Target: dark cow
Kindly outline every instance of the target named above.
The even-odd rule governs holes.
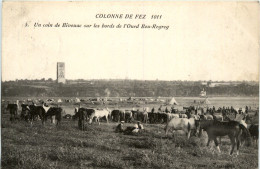
[[[6,110],[9,110],[11,117],[10,116],[10,121],[16,120],[17,118],[18,105],[16,104],[8,104]]]

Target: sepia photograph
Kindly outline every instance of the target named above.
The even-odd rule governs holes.
[[[2,40],[1,63],[1,168],[19,169],[74,168],[120,168],[133,169],[153,168],[174,169],[187,168],[191,169],[212,168],[248,168],[253,169],[258,168],[259,106],[259,36],[260,26],[258,1],[195,1],[117,1],[59,1],[7,1],[2,1]]]

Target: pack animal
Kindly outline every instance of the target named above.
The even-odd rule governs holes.
[[[239,154],[239,148],[241,140],[241,137],[245,137],[246,141],[247,139],[248,147],[251,143],[251,139],[250,134],[246,127],[239,123],[240,122],[235,121],[221,122],[214,120],[212,124],[207,127],[206,131],[208,135],[208,141],[207,146],[209,146],[210,141],[214,140],[216,146],[218,151],[220,152],[220,150],[218,142],[216,138],[220,136],[229,136],[231,143],[232,147],[230,153],[230,155],[232,155],[236,144],[237,146],[237,154]],[[202,122],[198,121],[196,123],[196,132],[200,132],[199,131],[201,127],[201,123]]]
[[[169,130],[173,129],[173,132],[177,130],[183,130],[187,135],[188,140],[190,138],[191,130],[196,129],[195,124],[195,119],[193,118],[188,119],[184,118],[174,118],[170,120],[165,127],[165,133],[167,137]]]

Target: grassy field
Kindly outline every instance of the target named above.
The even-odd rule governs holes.
[[[9,122],[9,114],[2,114],[2,168],[22,168],[26,169],[31,168],[127,168],[215,168],[258,168],[258,149],[255,145],[250,147],[242,147],[239,156],[229,156],[230,142],[228,138],[224,138],[220,149],[222,150],[221,154],[213,153],[206,145],[207,137],[205,133],[202,138],[192,137],[188,141],[185,136],[180,134],[175,140],[170,136],[166,139],[163,128],[166,124],[144,124],[145,131],[134,135],[126,135],[114,132],[117,123],[105,123],[88,125],[85,131],[80,131],[77,127],[77,121],[69,120],[63,120],[60,127],[56,128],[49,120],[44,128],[38,120],[31,128],[28,123],[20,121],[13,123]],[[126,124],[126,126],[130,126],[134,124]]]

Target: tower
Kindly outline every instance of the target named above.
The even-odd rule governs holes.
[[[63,62],[57,62],[57,83],[64,83],[65,84],[66,83],[65,74],[65,63]]]

